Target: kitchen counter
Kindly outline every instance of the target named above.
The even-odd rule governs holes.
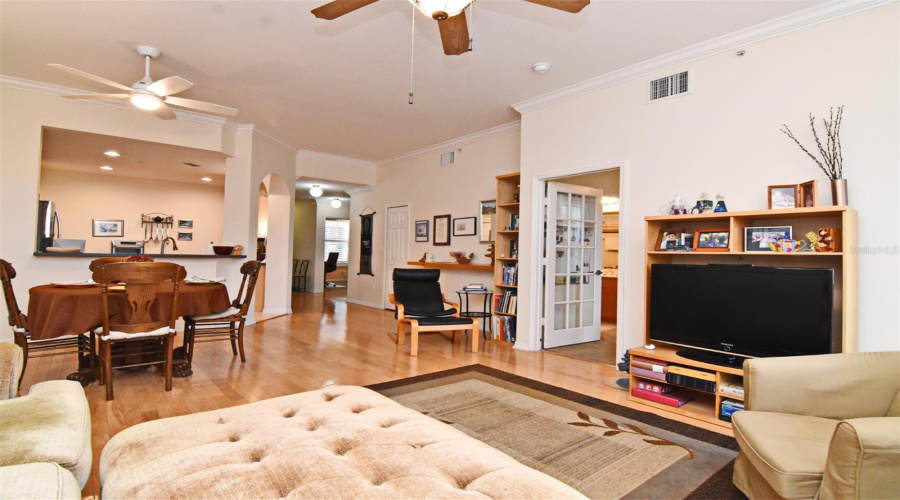
[[[139,254],[158,259],[172,258],[179,259],[246,259],[247,255],[232,255],[200,254],[187,254],[172,253],[168,254]],[[39,252],[34,252],[33,255],[37,257],[87,258],[110,257],[129,257],[133,254],[94,253],[61,253]]]

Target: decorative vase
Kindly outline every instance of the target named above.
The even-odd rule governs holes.
[[[831,181],[831,190],[833,205],[837,206],[848,205],[847,180],[845,179],[836,179]]]

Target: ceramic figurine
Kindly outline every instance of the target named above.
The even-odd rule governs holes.
[[[715,206],[714,211],[715,212],[727,212],[727,209],[724,200],[724,196],[721,194],[717,194],[716,199],[718,200]]]

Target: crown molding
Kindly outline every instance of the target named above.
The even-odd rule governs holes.
[[[548,93],[513,104],[512,108],[520,113],[524,113],[557,103],[675,66],[681,65],[799,30],[812,26],[896,2],[898,0],[867,0],[863,1],[835,0],[824,4],[684,48]]]
[[[352,197],[353,195],[371,191],[375,191],[373,186],[361,186],[363,187],[359,187],[345,190],[345,194],[346,193]]]
[[[301,154],[344,163],[362,167],[374,168],[377,164],[374,162],[346,157],[324,153],[300,149],[301,150],[297,150],[298,156]]]
[[[375,166],[381,166],[393,162],[431,152],[444,151],[448,148],[453,148],[468,144],[485,140],[489,138],[519,131],[521,128],[521,121],[515,121],[450,140],[406,153],[376,162]]]
[[[299,150],[264,130],[253,124],[239,124],[234,127],[235,133],[248,133],[256,137],[264,140],[296,156]]]

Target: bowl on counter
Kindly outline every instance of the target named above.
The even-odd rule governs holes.
[[[216,255],[230,255],[234,250],[234,246],[224,246],[214,245],[213,250]]]

